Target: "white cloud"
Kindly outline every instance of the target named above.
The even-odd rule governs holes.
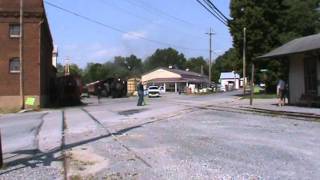
[[[145,38],[147,37],[147,33],[143,31],[132,31],[130,32],[124,33],[122,36],[123,39],[128,40],[136,40],[141,38]]]
[[[103,47],[99,49],[97,49],[91,53],[90,58],[93,59],[108,58],[119,55],[121,54],[121,50],[118,48]]]

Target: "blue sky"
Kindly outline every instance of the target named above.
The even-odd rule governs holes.
[[[206,34],[211,26],[215,34],[213,38],[213,48],[216,54],[221,54],[232,46],[232,40],[227,27],[217,20],[194,0],[89,0],[79,0],[75,1],[57,0],[46,0],[49,2],[82,15],[86,16],[110,26],[123,30],[123,34],[82,19],[50,6],[46,3],[46,10],[54,42],[59,47],[59,62],[63,64],[65,59],[70,58],[71,62],[79,65],[83,68],[89,62],[96,62],[101,63],[112,60],[114,56],[127,56],[133,53],[140,58],[144,59],[149,56],[158,48],[166,48],[170,46],[168,45],[153,43],[136,37],[140,37],[160,41],[169,44],[187,57],[192,57],[201,56],[208,58],[209,54],[207,50],[209,47],[208,37]],[[229,0],[215,0],[214,3],[223,13],[229,17]],[[202,50],[196,50],[184,49],[183,47]]]

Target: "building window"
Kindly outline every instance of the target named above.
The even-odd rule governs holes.
[[[20,25],[18,24],[10,24],[9,27],[9,33],[11,38],[19,38],[20,36]]]
[[[19,73],[20,71],[20,62],[19,58],[12,58],[9,62],[9,69],[10,73]]]
[[[304,62],[304,67],[305,85],[305,93],[309,95],[316,95],[317,93],[317,68],[316,59],[314,58],[306,58]]]

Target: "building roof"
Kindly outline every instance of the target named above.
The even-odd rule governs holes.
[[[241,76],[233,71],[231,72],[222,72],[220,75],[220,79],[235,79],[233,78],[239,79],[240,77]]]
[[[199,82],[209,83],[208,78],[208,76],[200,74],[195,72],[182,70],[176,69],[167,68],[163,67],[161,67],[151,71],[152,72],[161,69],[177,74],[181,76],[181,78],[164,78],[160,77],[155,79],[152,79],[152,81],[163,82],[194,82],[201,83]],[[144,75],[151,73],[149,72],[145,74]]]
[[[266,58],[278,57],[282,56],[286,56],[291,54],[295,54],[309,51],[316,50],[320,49],[320,34],[314,34],[316,35],[312,35],[296,39],[289,42],[277,48],[266,54],[259,57],[258,56],[259,59]]]

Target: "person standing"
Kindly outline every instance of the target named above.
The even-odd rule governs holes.
[[[96,92],[97,94],[98,104],[100,104],[100,101],[102,88],[100,83],[98,83],[96,91],[98,92]]]
[[[277,88],[278,104],[280,106],[284,106],[285,102],[285,92],[286,84],[284,80],[281,79],[278,81]]]
[[[144,88],[142,82],[140,81],[137,86],[138,96],[139,97],[138,101],[137,106],[142,106],[142,104],[144,101]]]

